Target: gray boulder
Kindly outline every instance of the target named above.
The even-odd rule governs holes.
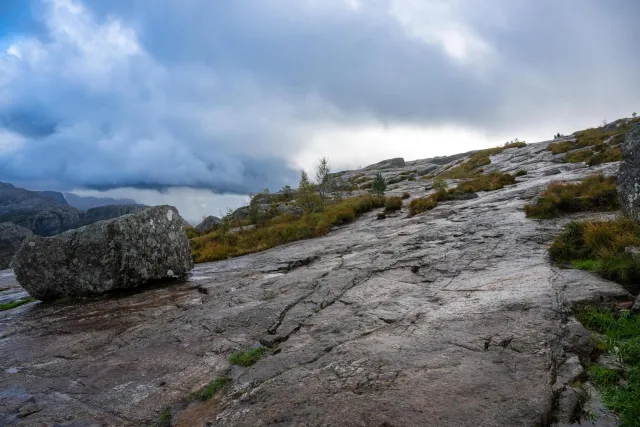
[[[11,223],[6,222],[4,223],[0,223],[0,270],[6,269],[10,267],[10,263],[13,257],[20,247],[24,239],[32,235],[31,231],[27,229]]]
[[[69,296],[78,296],[104,293],[116,289],[134,288],[151,280],[174,278],[184,278],[193,267],[188,240],[182,228],[183,222],[176,208],[169,206],[156,206],[137,213],[106,221],[99,222],[49,238],[34,236],[27,237],[14,258],[12,266],[18,281],[29,294],[40,300],[49,300]]]
[[[626,134],[624,143],[620,146],[623,155],[623,159],[621,163],[617,180],[617,189],[623,214],[635,220],[640,220],[640,126],[635,126]]]
[[[206,234],[212,231],[219,226],[223,222],[220,218],[213,216],[208,216],[199,224],[194,228],[201,234]]]

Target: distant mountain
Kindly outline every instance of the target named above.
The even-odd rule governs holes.
[[[34,234],[42,236],[51,236],[68,230],[77,228],[97,221],[114,218],[123,215],[140,211],[146,206],[136,204],[109,206],[101,206],[84,210],[79,209],[61,201],[61,193],[46,191],[32,191],[16,187],[11,184],[0,182],[0,222],[9,222],[31,230]]]
[[[62,193],[53,191],[35,191],[38,193],[42,196],[48,199],[53,201],[62,206],[68,206],[70,205],[67,201]]]
[[[134,199],[121,198],[117,199],[113,198],[105,197],[80,196],[73,193],[64,193],[65,202],[68,202],[69,205],[78,209],[85,210],[103,206],[114,205],[140,205]]]

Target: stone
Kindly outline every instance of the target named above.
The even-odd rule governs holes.
[[[618,176],[616,184],[622,211],[624,215],[635,220],[640,220],[640,125],[637,125],[625,134],[625,140],[621,147],[623,159],[620,165]]]
[[[10,267],[11,260],[20,247],[23,240],[33,234],[30,230],[8,222],[0,223],[0,270],[7,269]]]
[[[215,216],[207,216],[202,222],[195,227],[196,231],[201,234],[205,234],[209,233],[221,225],[223,221],[219,218]]]
[[[640,312],[640,294],[637,296],[636,297],[635,301],[633,304],[631,308],[633,311]]]
[[[556,413],[557,421],[561,423],[568,423],[573,422],[576,417],[580,402],[584,395],[584,391],[576,387],[566,387],[560,394],[558,401],[558,407]]]
[[[12,266],[19,284],[32,296],[41,300],[49,300],[70,296],[81,296],[104,293],[112,290],[132,288],[142,285],[151,280],[175,278],[184,278],[193,267],[188,240],[182,228],[182,221],[176,209],[170,206],[158,206],[112,220],[99,222],[49,238],[34,236],[27,237],[14,258]]]
[[[556,175],[561,173],[560,169],[556,168],[552,168],[552,169],[547,170],[542,174],[545,176],[549,176]]]
[[[563,345],[566,350],[577,355],[584,360],[588,360],[595,349],[590,332],[580,323],[573,317],[568,319],[564,329],[564,340]]]

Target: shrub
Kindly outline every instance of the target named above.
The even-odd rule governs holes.
[[[411,196],[408,192],[404,192],[401,197],[401,199],[405,200],[411,197]]]
[[[376,195],[379,196],[383,196],[386,190],[387,186],[386,180],[385,179],[380,172],[376,172],[376,173],[372,182],[371,183],[371,192]]]
[[[382,220],[386,219],[386,215],[383,213],[378,213],[377,216],[377,220]]]
[[[385,212],[390,213],[388,212],[393,212],[401,209],[403,202],[401,198],[399,197],[387,197],[385,203]]]
[[[587,161],[588,166],[593,166],[605,163],[620,161],[623,159],[622,153],[620,147],[616,146],[617,147],[607,147],[602,151],[593,155]]]
[[[560,142],[552,143],[547,147],[547,150],[552,152],[554,155],[568,152],[574,148],[574,142],[570,141],[564,141]]]
[[[432,185],[432,188],[437,191],[442,189],[446,189],[448,186],[447,182],[441,177],[437,177],[434,181]]]
[[[383,207],[385,203],[385,198],[368,195],[363,195],[328,204],[323,212],[308,212],[299,217],[283,214],[268,220],[261,227],[233,233],[223,228],[201,237],[190,240],[193,258],[196,263],[221,260],[264,250],[293,241],[317,237],[327,234],[333,227],[350,222],[364,213],[376,208]]]
[[[513,148],[521,148],[526,147],[527,143],[523,141],[519,141],[515,140],[515,141],[505,143],[503,147],[504,149]]]
[[[568,163],[574,163],[585,162],[589,159],[594,155],[594,151],[587,149],[582,149],[584,150],[574,151],[568,152],[564,157],[564,161]]]
[[[408,206],[409,212],[409,216],[414,216],[420,213],[430,210],[434,208],[438,205],[438,201],[433,194],[426,197],[418,198],[411,200]]]
[[[570,264],[578,268],[593,271],[608,279],[613,280],[629,287],[637,287],[640,282],[640,257],[625,253],[625,248],[629,246],[640,246],[640,224],[630,219],[622,218],[613,221],[605,222],[574,221],[568,224],[560,235],[555,238],[549,249],[549,254],[554,262]]]
[[[496,172],[492,172],[485,175],[481,175],[468,181],[460,183],[455,190],[455,193],[461,194],[482,191],[492,191],[503,188],[505,186],[515,184],[515,177],[507,173]]]
[[[527,171],[522,169],[521,169],[516,172],[515,177],[519,177],[522,176],[527,175]]]
[[[186,235],[188,239],[192,239],[199,236],[200,235],[194,227],[185,227],[184,230]]]
[[[527,217],[542,218],[550,218],[565,213],[588,211],[607,211],[619,209],[619,202],[614,179],[610,177],[605,178],[602,174],[589,177],[578,183],[550,183],[546,190],[541,194],[537,203],[524,206]]]
[[[229,362],[234,365],[246,367],[250,366],[254,364],[266,353],[267,349],[263,347],[250,348],[252,349],[243,350],[233,353],[229,358]]]

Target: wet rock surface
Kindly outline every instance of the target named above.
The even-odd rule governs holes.
[[[188,241],[182,229],[182,221],[176,209],[170,206],[160,206],[146,209],[139,213],[97,223],[52,237],[29,236],[24,241],[15,256],[12,265],[18,281],[31,296],[44,301],[71,296],[84,296],[140,286],[151,280],[185,277],[193,266]]]
[[[553,163],[553,156],[543,143],[494,155],[486,170],[529,171],[515,185],[471,199],[445,202],[430,212],[408,219],[402,211],[378,222],[376,211],[323,237],[282,246],[265,252],[197,266],[189,282],[69,303],[36,303],[0,315],[0,413],[15,426],[85,423],[108,426],[133,426],[157,423],[161,411],[182,401],[215,378],[229,376],[231,385],[209,402],[187,404],[173,411],[176,426],[418,426],[530,426],[551,424],[560,401],[571,409],[574,396],[567,383],[581,374],[572,352],[590,352],[583,331],[568,321],[568,308],[576,301],[610,299],[628,296],[621,287],[584,271],[559,269],[548,262],[546,245],[570,218],[541,221],[526,219],[521,207],[552,180],[576,180],[595,172],[616,173],[617,163],[588,168]],[[250,368],[231,367],[227,359],[233,351],[261,344],[271,351]],[[425,195],[425,182],[403,181],[390,194],[410,192],[413,197]],[[560,174],[544,175],[556,167]]]

